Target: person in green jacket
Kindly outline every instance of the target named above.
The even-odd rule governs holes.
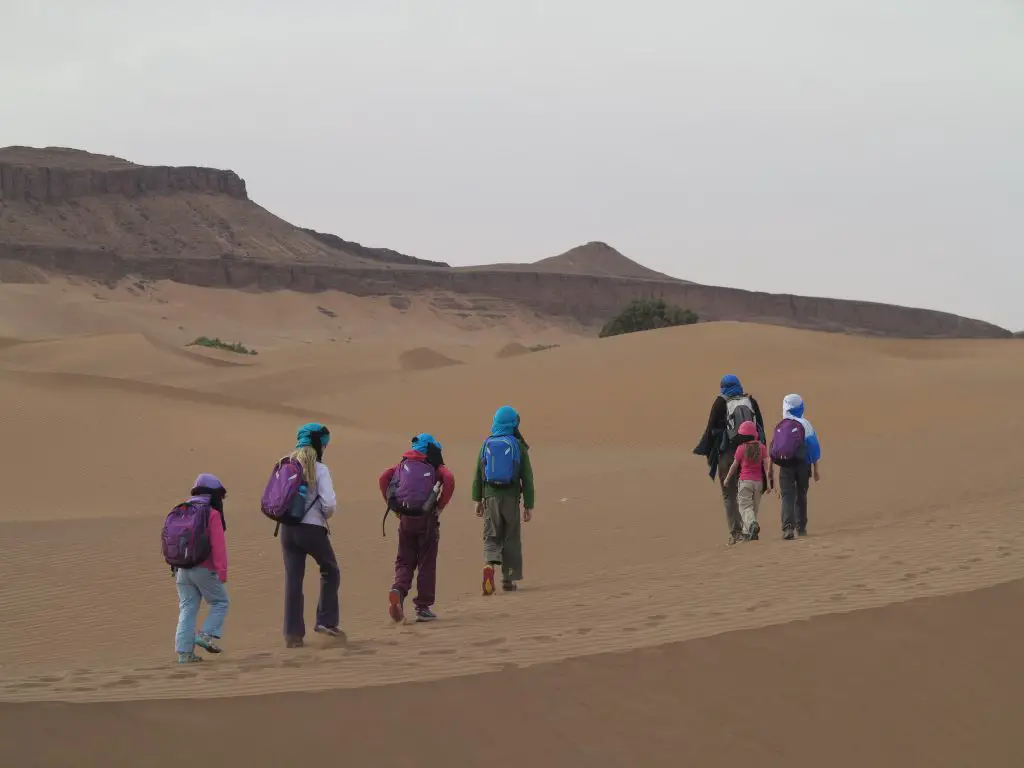
[[[490,435],[482,445],[473,477],[472,497],[476,504],[476,515],[483,519],[483,530],[485,565],[483,571],[483,595],[488,596],[495,592],[495,568],[500,565],[503,591],[514,591],[523,574],[523,561],[521,535],[521,522],[528,522],[532,519],[534,504],[534,478],[529,455],[529,447],[519,430],[520,416],[511,406],[502,406],[495,414]],[[524,503],[520,519],[520,500]]]

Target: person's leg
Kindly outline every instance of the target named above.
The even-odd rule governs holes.
[[[403,517],[399,520],[398,533],[398,548],[395,564],[395,576],[389,597],[389,614],[394,621],[399,622],[404,619],[404,601],[410,591],[414,571],[416,567],[420,532],[416,528],[417,518]]]
[[[504,555],[503,547],[505,536],[505,525],[501,513],[500,503],[501,499],[497,497],[483,498],[483,533],[485,565],[483,576],[483,595],[491,595],[494,591],[494,568],[502,563]]]
[[[795,525],[795,513],[797,488],[795,467],[780,467],[779,476],[779,488],[781,496],[781,522],[784,535],[791,538]]]
[[[302,527],[297,525],[281,526],[280,534],[284,563],[285,577],[284,635],[289,642],[297,642],[302,640],[305,634],[303,585],[307,552],[301,545],[302,544],[298,529]]]
[[[756,521],[754,504],[755,482],[748,480],[740,480],[738,484],[737,495],[738,504],[743,524],[742,531],[745,535],[750,535],[752,530],[752,526]]]
[[[229,599],[226,587],[220,580],[215,572],[205,568],[193,569],[192,580],[209,606],[209,610],[201,632],[196,638],[196,644],[213,654],[221,651],[220,647],[213,641],[222,637],[223,627],[229,607]]]
[[[727,451],[719,458],[718,472],[727,524],[734,540],[742,533],[743,524],[738,505],[738,475],[734,475],[728,483],[724,481],[734,461],[734,451]]]
[[[417,616],[420,620],[431,620],[435,617],[430,609],[435,602],[436,580],[436,565],[439,543],[439,522],[436,517],[431,517],[425,521],[424,535],[418,540],[418,561],[417,594],[415,601]]]
[[[519,497],[503,497],[500,501],[500,511],[504,526],[504,532],[502,569],[503,586],[507,589],[523,578],[523,558],[521,533],[522,529]]]
[[[179,598],[179,615],[175,638],[175,650],[180,656],[191,656],[194,652],[195,628],[200,605],[201,595],[199,589],[192,583],[188,569],[178,569],[176,576],[176,585]]]
[[[811,469],[809,464],[802,464],[798,469],[796,476],[795,525],[798,535],[805,535],[808,521],[807,513],[808,503],[808,492],[810,480]]]
[[[332,545],[325,527],[317,525],[303,525],[299,528],[310,529],[303,532],[307,546],[307,550],[314,559],[320,569],[320,593],[316,610],[316,626],[327,629],[329,634],[334,634],[329,630],[339,630],[340,614],[339,603],[340,571]]]

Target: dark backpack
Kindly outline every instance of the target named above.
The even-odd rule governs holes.
[[[738,442],[740,425],[747,421],[757,424],[752,401],[747,394],[726,399],[727,413],[726,418],[726,436],[730,446],[734,445]],[[762,429],[758,424],[759,439],[763,439]]]
[[[210,505],[206,501],[194,500],[176,505],[166,516],[161,536],[162,553],[166,562],[173,569],[191,569],[206,561],[212,554],[209,532]]]
[[[486,439],[483,445],[483,478],[485,483],[494,487],[508,487],[514,485],[519,478],[521,458],[521,449],[518,439],[513,436],[491,436]]]
[[[438,472],[433,465],[426,461],[415,459],[403,459],[396,468],[389,483],[387,491],[387,507],[382,523],[382,534],[388,513],[394,512],[398,516],[418,517],[433,512],[438,498]]]
[[[776,465],[790,467],[806,461],[806,455],[805,429],[802,423],[795,419],[787,418],[780,421],[775,427],[770,448],[770,455],[772,460]]]

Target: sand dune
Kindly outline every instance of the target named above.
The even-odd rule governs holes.
[[[0,345],[0,434],[4,435],[5,504],[0,507],[0,702],[89,702],[87,709],[6,709],[0,727],[30,727],[34,717],[99,724],[126,711],[94,702],[186,698],[281,696],[286,692],[330,691],[307,726],[335,723],[342,712],[369,712],[396,697],[484,700],[483,685],[513,711],[517,728],[528,728],[564,762],[618,765],[630,751],[644,764],[660,764],[656,745],[711,766],[759,756],[764,764],[819,765],[831,726],[814,711],[805,714],[817,731],[803,743],[776,736],[777,708],[831,705],[841,719],[888,701],[893,734],[871,742],[875,765],[955,762],[989,733],[980,721],[946,729],[957,707],[949,692],[975,678],[977,700],[1004,701],[1012,679],[990,681],[993,667],[1017,668],[1006,646],[984,640],[985,655],[948,657],[955,668],[933,679],[921,670],[967,642],[908,605],[822,621],[816,617],[950,595],[934,613],[955,626],[991,626],[993,637],[1015,620],[992,607],[1020,597],[1018,585],[976,597],[972,591],[1024,579],[1022,481],[1009,452],[1024,427],[1024,414],[990,404],[993,380],[1007,393],[1024,386],[1024,347],[1015,342],[889,341],[738,324],[709,324],[603,340],[576,341],[538,355],[496,356],[510,340],[430,330],[410,345],[404,332],[348,343],[281,339],[242,364],[211,358],[135,328],[118,333]],[[794,543],[778,540],[778,500],[765,501],[763,541],[729,549],[718,491],[693,449],[723,373],[738,373],[775,422],[783,395],[800,390],[824,442],[823,482],[811,490],[811,537]],[[281,569],[277,541],[255,507],[269,468],[291,446],[295,428],[310,417],[328,422],[335,436],[327,455],[342,502],[332,533],[342,567],[342,613],[348,644],[311,643],[299,653],[280,645]],[[155,542],[162,517],[200,471],[216,471],[227,483],[232,605],[224,655],[191,670],[169,663],[177,599]],[[437,625],[393,626],[382,605],[391,577],[396,535],[381,538],[377,474],[423,429],[439,436],[458,483],[456,501],[443,517]],[[519,594],[479,597],[480,530],[468,499],[469,470],[495,407],[508,401],[521,409],[539,483],[538,516],[526,529],[526,579]],[[443,764],[475,764],[486,743],[441,729],[433,755]],[[223,704],[230,739],[242,750],[242,722],[274,704],[251,698]],[[898,707],[886,680],[929,691],[921,713]],[[867,648],[852,666],[836,662],[836,626]],[[345,739],[344,755],[360,760],[381,737],[369,727]],[[935,743],[922,746],[898,734],[920,733],[925,715],[935,720]],[[785,659],[785,643],[800,645],[814,674]],[[129,716],[158,722],[164,705],[147,701]],[[1009,743],[991,745],[991,765],[1012,765]],[[568,709],[540,726],[537,713],[564,697]],[[577,739],[584,697],[596,738]],[[436,681],[418,689],[353,690],[412,681]],[[22,754],[40,761],[50,745],[32,739]],[[457,733],[491,733],[467,714]],[[742,676],[742,648],[765,661]],[[651,736],[662,715],[678,725],[677,731]],[[728,700],[761,708],[749,723]],[[105,752],[104,765],[124,764],[132,753]],[[98,757],[105,748],[80,735],[81,749]],[[875,728],[881,711],[854,721],[863,729]],[[919,665],[905,663],[910,645],[922,645]],[[57,618],[74,632],[41,632]],[[374,764],[404,764],[396,750]],[[848,685],[849,702],[829,691]],[[587,669],[605,688],[581,680]]]
[[[412,371],[425,370],[459,365],[461,361],[449,357],[429,347],[417,347],[417,348],[404,351],[399,355],[399,363],[402,370]]]
[[[176,700],[85,705],[0,704],[0,734],[18,765],[57,765],[74,753],[77,765],[130,766],[144,753],[153,767],[179,765],[177,733],[165,725],[171,719],[186,726],[211,760],[226,764],[275,765],[293,760],[299,743],[304,760],[380,766],[492,764],[499,744],[503,761],[541,766],[732,766],[750,764],[796,768],[929,765],[937,768],[982,765],[1001,768],[1019,765],[1024,757],[1020,741],[1009,737],[1016,724],[1021,673],[1003,660],[1015,657],[1021,625],[1016,606],[1024,596],[1024,582],[1017,581],[978,592],[940,597],[619,654],[582,657],[558,663],[421,684],[226,699],[189,709]],[[275,729],[253,728],[254,723],[274,721]],[[62,739],[48,738],[58,723]],[[509,738],[509,723],[522,738]]]

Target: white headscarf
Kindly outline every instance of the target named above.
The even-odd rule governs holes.
[[[793,419],[799,421],[805,429],[805,437],[809,438],[815,434],[815,430],[809,421],[803,417],[804,411],[804,402],[802,398],[799,394],[789,394],[784,398],[782,407],[783,415],[783,419]]]

